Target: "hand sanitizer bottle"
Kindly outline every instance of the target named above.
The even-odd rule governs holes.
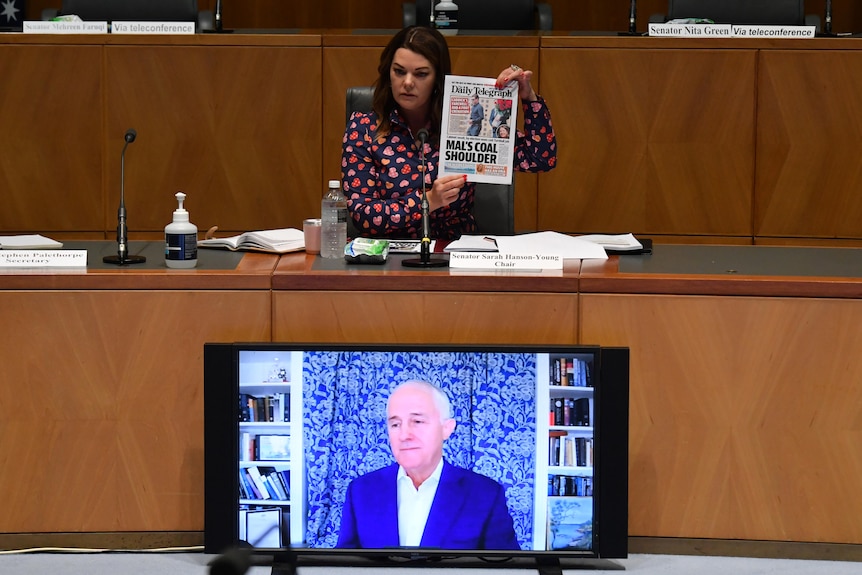
[[[458,30],[458,5],[453,1],[447,0],[443,0],[434,4],[432,11],[432,25],[437,28],[440,33],[444,35],[456,35]]]
[[[182,192],[175,193],[178,203],[178,207],[173,213],[173,221],[165,227],[165,263],[168,268],[194,268],[197,263],[197,227],[189,221],[188,211],[182,206],[187,195]]]

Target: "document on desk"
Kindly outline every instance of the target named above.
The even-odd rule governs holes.
[[[601,234],[593,234],[577,236],[577,238],[599,244],[604,248],[617,251],[633,251],[642,250],[643,246],[641,242],[635,238],[634,234],[629,233],[625,234],[617,234],[613,235]]]
[[[500,253],[521,254],[557,255],[565,259],[607,259],[607,254],[602,246],[597,243],[553,231],[546,231],[512,236],[493,236]]]
[[[450,243],[444,248],[444,252],[459,252],[463,251],[474,252],[497,252],[498,248],[494,237],[478,235],[463,235],[458,239]]]
[[[38,234],[29,234],[25,235],[0,236],[0,249],[58,249],[63,247],[63,243]]]

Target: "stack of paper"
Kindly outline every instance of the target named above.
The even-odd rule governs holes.
[[[560,256],[565,259],[606,259],[607,255],[600,244],[575,237],[555,232],[547,231],[510,236],[485,236],[465,235],[448,245],[444,251],[451,252],[497,252],[505,254],[516,254],[549,255]]]
[[[32,234],[30,235],[0,236],[0,249],[58,249],[63,247],[62,243],[38,234]]]
[[[632,233],[624,234],[610,235],[596,234],[577,236],[579,239],[593,242],[598,244],[607,249],[618,251],[634,251],[643,249],[643,245],[637,240]]]

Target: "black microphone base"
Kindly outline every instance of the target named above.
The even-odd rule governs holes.
[[[426,259],[420,258],[414,258],[410,259],[406,259],[402,261],[402,265],[406,267],[429,268],[449,267],[449,263],[448,259],[436,258],[430,258]]]
[[[113,255],[111,256],[103,256],[103,262],[105,263],[117,265],[122,265],[137,264],[146,262],[146,257],[137,255],[129,255],[122,259],[119,255]]]
[[[631,31],[628,31],[624,32],[617,32],[618,37],[619,36],[645,36],[646,32]]]

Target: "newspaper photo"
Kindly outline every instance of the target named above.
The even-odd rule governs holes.
[[[469,182],[511,184],[513,175],[513,157],[518,105],[518,84],[514,82],[502,89],[495,88],[496,79],[450,75],[445,77],[445,91],[441,133],[439,175],[450,174],[466,174]]]

